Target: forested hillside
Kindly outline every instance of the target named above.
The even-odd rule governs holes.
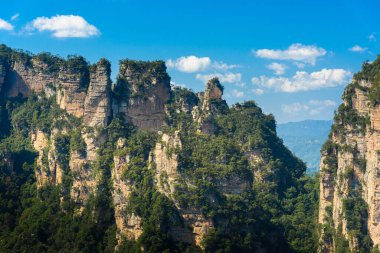
[[[318,243],[317,218],[318,196],[318,181],[306,174],[306,165],[291,153],[277,135],[276,122],[272,115],[265,115],[254,101],[228,106],[223,97],[223,86],[216,77],[208,82],[205,92],[195,93],[188,89],[170,86],[170,78],[162,61],[146,62],[127,60],[120,61],[120,71],[114,83],[110,78],[110,63],[104,59],[95,64],[88,63],[83,57],[73,56],[66,59],[46,53],[36,55],[14,50],[2,45],[0,53],[0,252],[309,252],[316,252]]]

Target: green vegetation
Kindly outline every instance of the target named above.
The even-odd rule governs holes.
[[[18,173],[11,173],[6,163],[2,163],[1,176],[11,178],[1,181],[0,189],[9,189],[1,192],[0,214],[2,218],[0,237],[0,250],[5,251],[30,251],[46,252],[64,248],[68,252],[113,252],[116,242],[110,183],[114,154],[122,155],[129,154],[131,161],[123,170],[124,179],[134,183],[134,190],[128,204],[127,212],[132,212],[142,218],[143,233],[137,242],[127,241],[120,247],[120,252],[140,252],[142,247],[148,252],[200,252],[199,248],[171,240],[170,227],[183,224],[179,214],[171,199],[156,191],[154,179],[154,164],[148,165],[148,156],[158,140],[156,134],[138,131],[117,117],[101,132],[107,138],[98,151],[98,160],[89,167],[99,173],[101,179],[96,191],[98,194],[87,203],[82,215],[74,215],[76,207],[69,196],[73,178],[69,166],[70,152],[77,151],[85,157],[85,144],[81,136],[81,122],[58,108],[52,100],[44,97],[31,96],[30,98],[9,100],[2,107],[4,122],[13,127],[6,133],[1,141],[0,149],[3,156],[22,156],[14,166]],[[180,172],[183,176],[184,184],[178,185],[175,196],[184,208],[199,208],[205,216],[213,219],[217,227],[204,240],[205,252],[248,252],[263,248],[301,252],[316,252],[316,233],[315,220],[318,191],[314,180],[305,175],[305,165],[287,150],[276,136],[275,123],[272,115],[266,116],[252,101],[242,105],[238,104],[213,119],[217,130],[214,136],[196,133],[196,126],[187,113],[182,112],[170,119],[172,123],[165,131],[181,130],[182,150],[171,150],[180,156]],[[56,127],[67,130],[54,135],[54,142],[58,155],[57,159],[63,171],[62,186],[48,186],[37,191],[34,174],[36,154],[30,144],[29,131],[41,130],[49,134]],[[256,149],[266,161],[262,173],[264,181],[250,186],[254,180],[252,171],[245,153]],[[223,195],[220,183],[233,178],[246,182],[248,187],[239,194]],[[172,109],[178,106],[174,104],[189,95],[188,100],[195,104],[199,101],[189,90],[173,94]],[[125,149],[116,151],[116,144],[120,137],[126,140]],[[230,233],[226,234],[223,226],[228,220]],[[191,182],[194,186],[189,189],[186,182]]]
[[[357,248],[354,252],[378,252],[378,247],[373,248],[373,243],[370,238],[367,225],[368,219],[368,207],[367,203],[363,198],[363,192],[362,185],[366,183],[357,174],[365,174],[366,170],[367,164],[364,154],[360,154],[358,149],[359,141],[351,143],[351,140],[355,140],[355,136],[364,137],[369,125],[369,116],[361,116],[354,108],[354,101],[357,91],[360,90],[365,94],[367,94],[370,101],[368,107],[374,107],[379,105],[380,89],[380,56],[372,63],[365,62],[362,67],[362,70],[354,75],[353,82],[346,87],[343,95],[344,103],[340,106],[335,114],[333,126],[329,138],[322,148],[322,154],[325,156],[323,173],[331,173],[331,180],[334,184],[335,190],[338,189],[338,194],[342,199],[342,204],[343,214],[342,221],[332,219],[332,207],[327,208],[327,219],[322,228],[324,242],[330,246],[335,248],[335,252],[351,252],[349,242],[357,244]],[[347,164],[342,174],[337,175],[338,163],[338,153],[344,154],[340,157],[344,158],[346,154],[352,155],[352,165]],[[343,222],[347,223],[346,224],[347,235],[343,235]],[[341,188],[336,186],[336,184],[349,184]],[[369,82],[370,86],[364,83]],[[343,167],[343,163],[338,165]],[[344,193],[341,189],[345,189]]]
[[[347,222],[347,228],[350,237],[358,238],[359,244],[359,252],[369,252],[373,245],[368,233],[368,230],[366,225],[368,217],[368,207],[366,203],[361,196],[361,191],[357,188],[352,190],[347,198],[343,199],[343,209],[344,217]]]
[[[379,104],[380,102],[380,56],[378,56],[376,60],[371,63],[367,62],[365,62],[362,66],[362,70],[354,75],[354,79],[357,80],[364,80],[372,83],[373,86],[369,88],[369,92],[368,97],[369,98],[372,105],[375,106]]]
[[[42,98],[38,99],[33,96],[28,99],[15,99],[6,102],[7,114],[6,121],[11,122],[13,128],[0,141],[0,228],[0,252],[54,252],[58,251],[65,252],[113,252],[114,246],[114,224],[112,219],[100,212],[102,219],[93,216],[94,205],[98,203],[96,199],[90,201],[81,216],[74,216],[74,204],[70,201],[69,192],[72,178],[69,171],[68,162],[70,151],[70,136],[60,134],[55,136],[55,141],[58,157],[58,161],[64,173],[62,180],[62,188],[54,186],[47,186],[37,191],[34,173],[36,169],[35,159],[37,155],[31,145],[29,132],[40,128],[47,132],[51,131],[55,124],[55,119],[65,117],[70,118],[57,108],[51,99]],[[67,119],[66,126],[75,126],[76,124]],[[63,195],[63,204],[59,201]],[[107,219],[107,223],[101,220]],[[109,205],[104,207],[109,209]]]
[[[158,134],[139,130],[118,117],[114,118],[107,127],[94,129],[83,125],[82,120],[69,115],[58,107],[54,97],[48,98],[42,94],[33,94],[28,98],[5,99],[0,101],[0,252],[115,252],[117,227],[116,229],[112,193],[112,175],[115,156],[129,156],[130,162],[122,167],[122,179],[131,185],[132,191],[124,215],[135,214],[141,218],[143,232],[136,242],[125,239],[118,248],[120,252],[202,252],[200,248],[193,245],[172,241],[173,226],[185,226],[179,209],[198,210],[208,219],[212,220],[215,228],[201,241],[205,252],[252,252],[264,250],[271,252],[316,252],[317,238],[318,174],[314,177],[307,176],[305,164],[291,153],[277,136],[274,115],[265,115],[255,102],[250,101],[230,107],[219,99],[210,101],[212,112],[205,120],[214,126],[214,134],[199,133],[199,124],[192,119],[191,107],[200,106],[198,97],[191,90],[176,88],[172,93],[167,108],[168,112],[167,125],[163,131],[169,135],[179,130],[182,147],[169,149],[167,155],[178,155],[180,177],[172,197],[168,197],[157,190],[155,174],[155,161],[149,161],[151,152],[160,139]],[[82,89],[86,89],[91,67],[83,57],[71,56],[64,60],[46,53],[35,56],[29,53],[9,51],[6,47],[0,46],[0,60],[5,63],[14,58],[27,64],[32,64],[34,58],[49,65],[46,71],[53,73],[62,68],[82,79]],[[147,63],[125,60],[121,62],[121,72],[130,70],[138,74],[137,91],[132,95],[125,75],[120,77],[113,93],[119,98],[131,96],[143,96],[153,80],[169,82],[165,64],[161,61]],[[96,160],[84,163],[81,168],[92,173],[97,182],[89,199],[82,207],[70,197],[73,184],[81,175],[70,167],[70,159],[75,151],[86,160],[86,144],[82,137],[84,132],[94,135],[99,143]],[[42,163],[48,168],[50,146],[55,148],[55,158],[62,172],[62,185],[45,185],[37,189],[35,171],[41,171],[36,162],[37,153],[32,146],[30,134],[39,130],[46,134],[49,147],[44,149]],[[117,145],[120,139],[125,140],[125,146],[120,150]],[[214,83],[224,90],[215,78]]]
[[[45,65],[39,70],[47,74],[53,74],[57,75],[59,70],[63,69],[73,74],[78,75],[81,81],[80,83],[81,87],[80,88],[84,90],[87,90],[89,84],[90,78],[89,70],[90,66],[86,59],[84,57],[75,55],[70,55],[65,59],[45,52],[35,55],[29,52],[18,50],[14,50],[0,43],[0,66],[3,65],[7,68],[7,67],[11,66],[11,62],[18,62],[22,64],[27,67],[34,67],[33,59]]]
[[[177,90],[171,105],[170,126],[165,131],[171,133],[176,129],[180,129],[180,135],[183,146],[182,150],[176,151],[179,156],[179,169],[181,174],[182,182],[177,185],[175,196],[183,208],[197,207],[208,217],[212,218],[217,225],[216,229],[205,238],[204,243],[206,252],[254,252],[261,247],[277,251],[315,252],[317,244],[316,221],[318,198],[318,185],[314,179],[305,175],[305,165],[290,152],[276,135],[276,125],[272,115],[264,115],[259,107],[252,101],[235,105],[230,109],[219,112],[216,117],[211,119],[215,125],[217,130],[214,135],[200,134],[196,132],[197,127],[189,114],[176,109],[176,101],[185,101],[185,97],[177,98],[178,94],[185,95],[186,90],[181,93]],[[238,177],[242,182],[246,182],[248,187],[242,189],[242,194],[223,194],[223,189],[220,184]],[[262,179],[255,182],[251,167],[246,155],[247,152],[254,152],[260,155],[264,160],[260,167],[255,169],[261,175]],[[228,221],[229,227],[229,234],[224,233],[223,225]],[[253,183],[253,187],[248,186]]]
[[[127,59],[120,61],[120,73],[117,79],[117,83],[115,89],[115,93],[120,96],[121,95],[126,98],[128,97],[137,98],[139,97],[146,98],[146,91],[151,87],[153,82],[169,81],[170,78],[166,71],[166,66],[164,61],[153,61],[149,62],[145,61],[138,61]],[[129,83],[126,78],[130,73],[134,73],[134,79],[138,80],[132,84]],[[133,84],[133,90],[130,89]]]

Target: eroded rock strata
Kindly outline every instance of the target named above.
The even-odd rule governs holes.
[[[379,176],[380,124],[380,111],[378,91],[379,84],[379,58],[372,63],[365,63],[361,72],[355,74],[351,84],[346,87],[343,96],[343,103],[336,113],[330,135],[322,150],[320,185],[319,223],[324,225],[321,232],[321,252],[336,252],[343,249],[355,252],[369,252],[371,248],[378,247],[380,243],[380,180]]]

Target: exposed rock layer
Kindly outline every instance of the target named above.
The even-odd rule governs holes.
[[[319,223],[331,226],[345,237],[351,250],[358,251],[363,243],[361,236],[366,230],[374,245],[380,245],[380,162],[379,158],[380,146],[380,107],[372,105],[368,97],[369,91],[373,84],[367,81],[353,79],[352,89],[347,88],[344,97],[344,102],[337,114],[330,137],[322,152],[320,182]],[[347,200],[355,197],[355,201],[361,198],[367,205],[368,217],[361,217],[363,225],[362,231],[355,233],[348,223],[352,218],[347,213],[351,207],[344,207]],[[326,228],[322,230],[320,252],[334,252],[335,240],[329,240],[326,236]],[[344,115],[349,115],[355,115],[357,120],[347,121]],[[357,124],[361,121],[366,123]]]

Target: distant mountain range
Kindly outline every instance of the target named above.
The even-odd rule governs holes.
[[[296,155],[304,161],[307,165],[309,173],[314,173],[319,170],[320,154],[320,150],[322,146],[327,139],[332,123],[332,120],[304,120],[304,121],[284,123],[282,124],[278,124],[277,131],[278,135],[283,139],[285,145]]]

